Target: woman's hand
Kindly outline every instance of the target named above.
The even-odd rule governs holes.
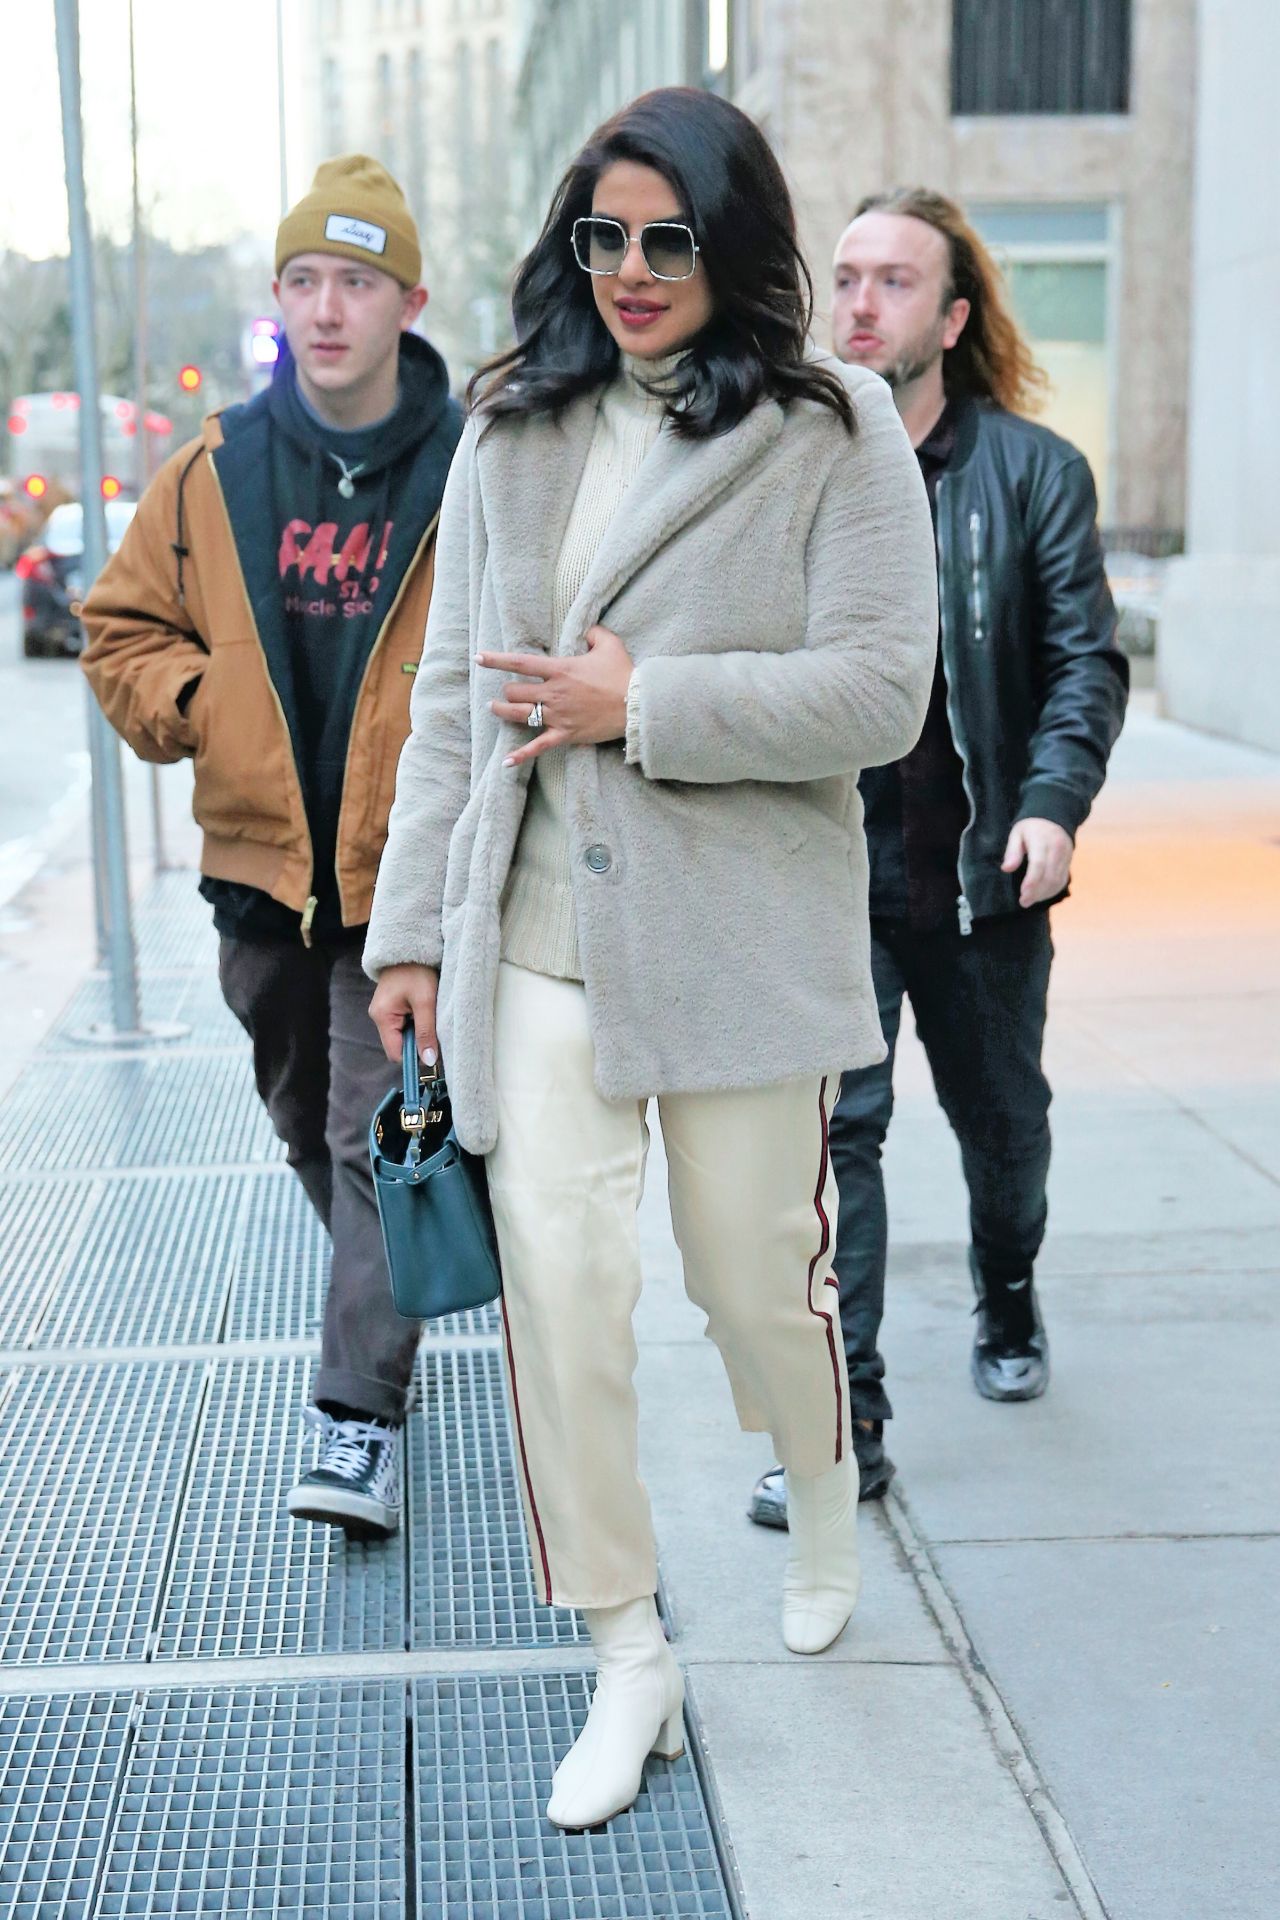
[[[387,968],[380,974],[369,1010],[389,1060],[399,1066],[402,1056],[402,1033],[407,1019],[412,1019],[419,1055],[426,1065],[435,1065],[438,1059],[438,1042],[436,1030],[436,1009],[439,975],[436,969],[416,964],[403,964]]]
[[[553,748],[581,744],[598,744],[626,736],[626,697],[634,664],[617,634],[599,624],[587,632],[587,655],[556,657],[533,654],[479,653],[476,660],[479,665],[528,677],[504,686],[503,697],[490,703],[492,711],[502,720],[524,726],[535,704],[542,703],[544,727],[503,761],[506,766],[516,765]]]

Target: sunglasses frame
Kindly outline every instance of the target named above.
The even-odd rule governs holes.
[[[693,277],[697,270],[697,260],[701,250],[689,225],[684,221],[665,220],[647,222],[636,236],[646,269],[654,279],[670,284],[678,284]],[[571,230],[571,246],[575,260],[581,269],[595,277],[616,277],[624,265],[633,238],[620,221],[606,215],[588,215],[576,217]],[[645,236],[654,228],[679,231],[687,235],[693,255],[693,263],[688,273],[675,276],[660,273],[652,266],[645,251]],[[596,222],[608,223],[623,236],[624,246],[622,257],[617,268],[603,269],[590,266],[580,255],[578,243],[578,229]]]

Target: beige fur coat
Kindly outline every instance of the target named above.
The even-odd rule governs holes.
[[[500,902],[523,812],[529,769],[500,763],[526,733],[496,720],[488,708],[507,676],[475,666],[476,651],[582,650],[584,633],[601,619],[620,635],[636,664],[639,764],[626,763],[623,742],[568,749],[566,802],[580,947],[600,1092],[608,1098],[751,1086],[878,1061],[884,1052],[869,971],[866,856],[856,778],[859,770],[906,754],[922,726],[937,645],[936,570],[928,504],[916,460],[884,382],[867,372],[840,368],[858,413],[854,437],[820,405],[763,403],[727,436],[689,443],[664,428],[597,552],[560,637],[550,632],[553,572],[594,422],[591,396],[550,418],[467,428],[453,463],[442,510],[434,592],[364,958],[370,976],[399,961],[441,967],[439,1033],[460,1139],[485,1152],[497,1137],[492,1052]]]

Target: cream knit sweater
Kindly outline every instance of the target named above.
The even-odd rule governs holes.
[[[502,958],[543,975],[577,981],[581,975],[565,819],[566,756],[576,748],[548,751],[534,762],[524,818],[502,904]],[[553,596],[553,632],[557,639],[597,550],[662,425],[665,401],[646,392],[625,359],[621,372],[602,395],[586,463],[580,479],[555,570]],[[659,382],[676,363],[674,358],[636,363],[647,383]]]

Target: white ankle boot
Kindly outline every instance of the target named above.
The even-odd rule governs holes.
[[[857,1467],[853,1458],[814,1478],[786,1474],[787,1509],[790,1545],[784,1584],[783,1636],[789,1651],[808,1654],[820,1652],[839,1638],[855,1607],[860,1583],[856,1528],[858,1501]]]
[[[674,1760],[683,1752],[683,1679],[664,1636],[652,1596],[609,1608],[586,1610],[584,1615],[597,1657],[597,1683],[585,1727],[556,1771],[546,1816],[559,1827],[576,1830],[596,1826],[630,1807],[639,1793],[645,1759],[652,1753]]]

